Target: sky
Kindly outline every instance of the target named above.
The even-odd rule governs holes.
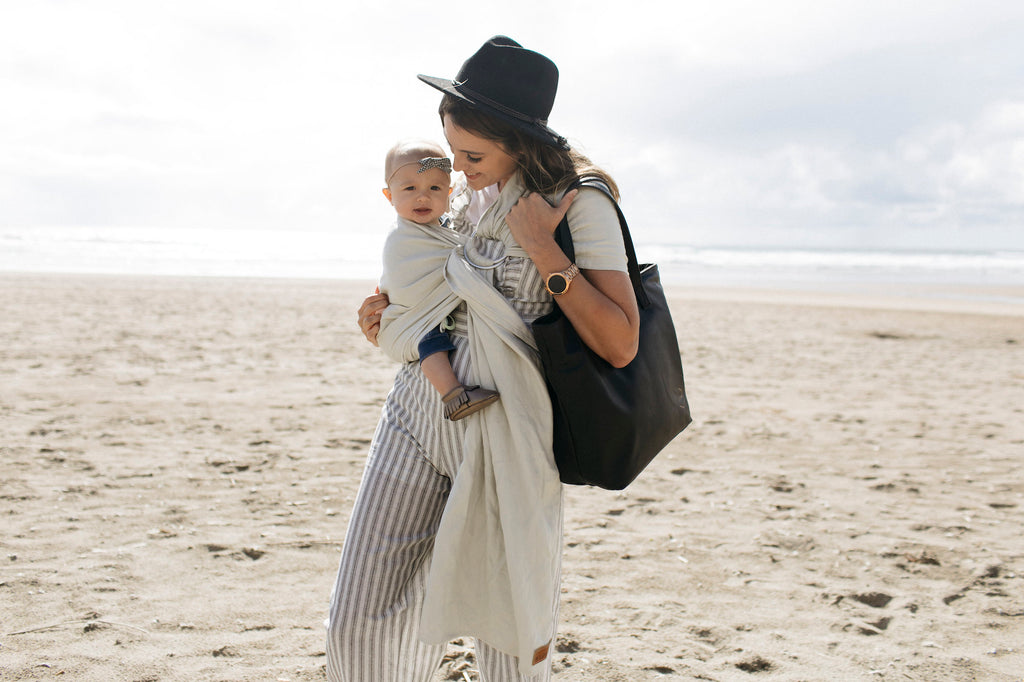
[[[494,3],[286,1],[0,0],[0,227],[97,226],[363,231],[386,230],[394,212],[382,196],[384,152],[399,138],[424,137],[442,142],[437,92],[415,79],[416,73],[453,78],[464,60],[492,35],[505,34],[553,59],[560,69],[559,93],[548,124],[617,178],[635,239],[707,246],[947,249],[1024,249],[1024,7],[1015,0],[913,3],[896,1],[626,2],[522,0],[502,7]]]

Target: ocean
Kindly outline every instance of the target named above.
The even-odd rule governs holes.
[[[29,228],[0,228],[0,272],[46,272],[191,276],[297,278],[375,280],[379,274],[383,231],[368,231],[364,233],[291,230],[231,230],[110,227],[37,227]],[[639,261],[658,263],[665,283],[678,286],[773,287],[804,289],[850,289],[862,285],[962,285],[985,288],[1024,286],[1024,251],[1008,250],[970,251],[709,247],[644,241],[642,235],[634,234]]]

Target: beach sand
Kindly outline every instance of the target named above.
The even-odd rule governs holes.
[[[562,611],[554,679],[567,681],[722,680],[1022,680],[1024,665],[1024,322],[1018,309],[956,301],[689,290],[670,290],[695,422],[624,492],[567,487]],[[354,310],[371,285],[351,282],[104,277],[0,274],[0,680],[322,680],[325,666],[323,621],[349,514],[370,438],[396,367],[357,333]],[[477,680],[469,639],[453,644],[436,680]]]

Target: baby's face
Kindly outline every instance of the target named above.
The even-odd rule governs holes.
[[[418,164],[407,164],[396,171],[391,180],[385,193],[399,216],[419,224],[429,224],[435,222],[448,210],[450,189],[450,175],[439,168],[432,168],[420,173]]]

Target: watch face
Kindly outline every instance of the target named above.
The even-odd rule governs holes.
[[[550,292],[556,295],[564,293],[568,287],[568,281],[562,274],[557,273],[550,276],[547,281],[547,286]]]

